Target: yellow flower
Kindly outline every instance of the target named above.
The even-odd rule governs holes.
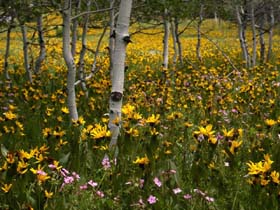
[[[66,107],[62,107],[61,110],[64,114],[69,114],[69,109]]]
[[[2,171],[6,171],[8,168],[8,163],[5,161],[2,167],[0,167],[0,173]]]
[[[193,125],[193,124],[189,122],[185,122],[184,125],[187,127],[192,127]]]
[[[43,172],[43,167],[42,169],[40,163],[38,166],[38,169],[31,168],[30,170],[32,173],[37,175],[37,179],[39,183],[45,182],[47,179],[50,179],[50,175],[49,177],[48,175],[44,170]]]
[[[83,117],[81,116],[77,119],[79,120],[72,120],[72,121],[74,125],[75,126],[84,125],[85,123],[85,121]]]
[[[51,115],[54,110],[54,108],[47,108],[45,112],[47,116],[51,116]]]
[[[18,121],[15,122],[20,131],[23,131],[24,129],[23,124]]]
[[[26,173],[28,169],[26,168],[30,165],[29,164],[23,161],[19,161],[17,167],[17,172],[20,174],[25,174]]]
[[[158,114],[156,115],[152,114],[152,116],[151,116],[146,119],[146,123],[149,123],[150,125],[154,125],[159,123],[160,122],[159,117],[160,119],[160,115]]]
[[[44,128],[42,131],[43,137],[48,138],[50,135],[51,137],[52,132],[51,128]]]
[[[12,184],[4,184],[3,187],[0,188],[5,192],[3,193],[8,193],[10,190],[12,186]]]
[[[265,122],[266,125],[269,126],[273,126],[278,123],[276,122],[278,121],[276,121],[272,119],[266,119]]]
[[[132,162],[135,164],[145,165],[149,164],[149,160],[147,156],[145,154],[145,157],[139,158],[141,157],[136,157],[138,158],[134,161]]]
[[[273,182],[277,184],[279,184],[280,183],[279,176],[279,172],[273,171],[272,171],[270,175],[270,177],[271,177]]]
[[[17,118],[17,115],[15,114],[10,110],[8,112],[4,112],[3,114],[7,120],[12,120]]]
[[[163,153],[167,155],[172,154],[172,151],[171,150],[167,150]]]
[[[142,119],[142,115],[136,112],[136,113],[133,114],[133,119],[137,120],[141,120]]]
[[[127,132],[126,130],[126,133],[134,137],[140,136],[139,135],[139,131],[138,130],[134,128],[130,128]]]
[[[217,138],[214,136],[210,136],[208,140],[209,143],[216,144],[217,142]]]
[[[100,126],[102,125],[98,124],[90,131],[90,135],[94,138],[92,139],[99,139],[105,137],[110,137],[111,135],[111,133],[108,129],[107,131],[107,127],[106,125],[104,126]]]
[[[133,113],[135,109],[135,106],[128,104],[127,104],[123,106],[122,109],[122,113],[129,119],[133,117]]]
[[[231,142],[230,150],[231,154],[233,154],[234,155],[237,148],[241,146],[243,142],[244,141],[239,141],[239,142],[234,140],[232,141]]]
[[[23,150],[20,150],[19,153],[18,153],[21,160],[27,159],[28,160],[32,158],[33,156],[34,155]]]
[[[152,136],[155,136],[159,134],[159,132],[155,129],[157,128],[151,128],[150,132]]]
[[[230,137],[228,138],[233,137],[234,133],[234,128],[232,128],[232,129],[228,131],[225,129],[222,130],[223,133],[225,137]]]
[[[263,171],[263,163],[261,161],[257,163],[255,163],[251,161],[247,162],[249,163],[245,163],[247,164],[249,168],[248,169],[249,172],[247,173],[250,175],[254,175],[261,174]]]
[[[214,134],[216,132],[212,130],[213,126],[210,124],[209,124],[205,127],[200,126],[198,129],[200,130],[198,131],[194,131],[195,136],[196,135],[200,135],[201,134],[205,136],[210,136]]]
[[[270,181],[271,180],[266,180],[265,178],[261,176],[260,184],[263,186],[266,186]]]
[[[46,198],[50,199],[51,197],[52,199],[53,193],[54,192],[48,192],[46,189],[44,192]]]

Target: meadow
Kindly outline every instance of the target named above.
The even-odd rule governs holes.
[[[0,162],[0,209],[6,210],[25,209],[51,209],[85,210],[92,209],[139,209],[246,210],[272,210],[279,209],[280,184],[280,103],[279,99],[280,83],[280,38],[275,31],[272,62],[260,64],[250,69],[244,69],[236,27],[228,22],[217,25],[211,21],[205,21],[203,29],[231,59],[239,71],[234,70],[227,59],[223,55],[211,42],[203,38],[201,46],[202,62],[197,61],[195,52],[196,38],[196,27],[190,27],[181,37],[183,49],[184,64],[172,64],[173,49],[170,41],[170,68],[162,69],[162,32],[156,35],[134,34],[127,50],[126,73],[121,134],[118,141],[118,155],[116,159],[111,155],[107,157],[110,132],[107,127],[110,90],[109,56],[106,48],[109,39],[104,40],[97,62],[97,71],[87,83],[89,93],[87,98],[80,85],[76,86],[79,120],[72,122],[69,118],[66,99],[66,69],[62,55],[62,43],[59,29],[46,33],[47,56],[44,62],[40,74],[34,75],[33,84],[26,82],[23,60],[21,36],[18,30],[12,31],[11,53],[9,59],[9,71],[12,83],[5,82],[3,73],[4,55],[0,61],[0,143],[1,147]],[[94,49],[100,30],[90,29],[88,47]],[[88,51],[85,60],[85,69],[90,72],[94,54]],[[37,57],[39,48],[36,44],[29,48],[31,58]],[[0,53],[4,54],[5,44],[5,34],[0,34]],[[160,31],[160,27],[149,32]],[[130,31],[136,30],[133,25]],[[82,46],[78,45],[77,53]]]

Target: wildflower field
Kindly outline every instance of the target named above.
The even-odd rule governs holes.
[[[260,64],[250,69],[244,69],[236,27],[228,22],[217,25],[210,21],[204,21],[203,29],[233,62],[237,69],[233,69],[221,51],[207,39],[202,38],[201,48],[202,62],[196,59],[195,49],[197,40],[195,27],[190,27],[181,37],[183,49],[183,64],[172,65],[172,44],[170,44],[170,68],[162,69],[162,32],[156,35],[134,34],[127,50],[124,99],[122,111],[121,132],[118,142],[118,154],[117,159],[107,151],[111,133],[108,128],[108,107],[110,92],[109,56],[107,51],[108,39],[104,39],[103,46],[97,61],[97,71],[91,79],[86,81],[89,93],[87,98],[80,85],[76,86],[79,120],[73,122],[69,119],[66,96],[66,68],[62,55],[62,43],[59,28],[46,34],[46,43],[47,55],[40,73],[34,76],[33,83],[26,82],[23,60],[21,36],[18,30],[12,31],[11,52],[9,59],[9,73],[11,77],[11,83],[5,82],[3,70],[4,63],[5,35],[0,33],[0,71],[1,75],[0,90],[0,209],[6,210],[25,209],[58,209],[77,210],[100,209],[188,209],[201,210],[206,209],[231,210],[272,210],[279,209],[280,184],[280,96],[280,38],[276,30],[274,38],[273,58],[271,62]],[[88,42],[89,48],[93,49],[101,31],[91,28]],[[85,58],[85,68],[90,72],[94,55],[89,51]],[[37,57],[39,47],[32,44],[30,56]],[[161,31],[161,28],[149,30]],[[131,32],[136,29],[132,25]],[[29,39],[34,35],[30,32]]]

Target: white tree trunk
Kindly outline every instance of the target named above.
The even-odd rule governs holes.
[[[260,63],[264,63],[265,59],[265,47],[264,32],[264,20],[265,18],[264,13],[260,21],[259,33],[260,49]]]
[[[176,16],[174,22],[175,26],[175,30],[176,40],[178,48],[178,53],[180,64],[183,64],[183,58],[182,51],[182,47],[180,39],[179,33],[178,29],[179,31],[179,24],[178,19]]]
[[[43,32],[42,21],[42,15],[41,15],[37,17],[37,25],[38,37],[40,49],[40,52],[38,57],[35,63],[35,67],[34,72],[37,73],[40,71],[41,65],[43,61],[45,58],[46,54],[46,50],[44,38]]]
[[[165,9],[164,14],[164,32],[163,49],[163,68],[167,69],[168,67],[169,48],[168,50],[169,47],[169,39],[170,29],[170,25],[168,17],[168,11],[169,10]]]
[[[27,78],[30,83],[32,83],[33,79],[32,81],[32,74],[29,63],[28,50],[28,44],[27,35],[26,26],[23,24],[21,24],[21,28],[23,44],[24,61],[24,65],[26,73]]]
[[[237,20],[239,28],[239,38],[242,51],[243,59],[245,61],[247,69],[248,68],[250,67],[250,58],[248,50],[247,43],[245,35],[245,26],[247,26],[243,22],[241,18],[241,16],[239,6],[236,6],[236,12]]]
[[[253,50],[252,48],[252,66],[253,68],[256,64],[257,50],[256,34],[255,21],[254,4],[255,3],[251,2],[251,19],[252,35],[253,44],[252,46]]]
[[[77,32],[79,21],[78,17],[77,19],[76,17],[73,21],[72,28],[72,34],[71,49],[71,53],[74,58],[76,54],[76,47],[78,36],[78,32]],[[79,14],[81,5],[81,0],[76,0],[75,4],[76,8],[75,7],[76,13],[77,14]]]
[[[113,9],[115,2],[115,0],[110,0],[110,8],[112,8],[112,10],[110,12],[110,33],[109,46],[108,51],[109,49],[110,65],[110,74],[112,78],[113,57],[115,45],[115,39],[114,35],[115,31],[115,10]]]
[[[204,5],[201,5],[199,15],[199,19],[197,27],[197,39],[196,52],[197,58],[199,61],[200,62],[202,61],[201,50],[201,25],[203,21],[203,13]]]
[[[178,49],[177,42],[176,29],[175,22],[174,18],[171,22],[171,30],[172,34],[173,46],[174,53],[173,58],[173,65],[176,65],[178,56]]]
[[[273,38],[273,28],[275,23],[274,12],[273,7],[271,7],[270,10],[270,24],[269,33],[268,48],[266,62],[269,62],[270,59],[272,54]]]
[[[78,114],[76,104],[75,83],[76,72],[76,68],[73,57],[71,53],[70,44],[70,28],[71,20],[70,22],[71,14],[71,0],[64,0],[63,11],[63,56],[68,69],[67,80],[67,100],[68,108],[70,113],[70,117],[73,121],[78,119]]]
[[[79,79],[81,82],[81,86],[83,91],[85,92],[86,96],[87,98],[88,96],[88,91],[86,85],[85,79],[84,66],[84,58],[86,53],[87,47],[86,48],[87,43],[87,39],[86,39],[88,27],[89,18],[90,14],[86,14],[85,18],[84,19],[83,29],[82,34],[82,47],[79,58],[79,64],[78,71]],[[87,11],[90,11],[91,4],[91,0],[88,0],[87,3]],[[72,54],[73,56],[73,51]],[[73,48],[73,45],[72,46]]]
[[[126,47],[130,40],[128,32],[132,5],[132,0],[121,0],[118,19],[117,19],[115,43],[115,48],[113,56],[112,81],[112,87],[111,94],[109,102],[110,115],[109,124],[109,128],[111,132],[111,141],[109,147],[111,151],[117,146],[117,140],[119,135],[119,131],[121,124],[121,111],[123,94],[124,82],[124,74],[126,51]]]
[[[10,25],[8,27],[6,39],[6,47],[5,51],[4,66],[4,72],[5,78],[6,80],[10,80],[10,78],[8,70],[8,61],[10,49],[10,37],[12,26],[13,20],[12,20]]]

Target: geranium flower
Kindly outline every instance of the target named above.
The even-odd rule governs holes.
[[[147,200],[148,203],[151,204],[155,204],[157,202],[157,198],[155,196],[151,195],[150,195]]]

